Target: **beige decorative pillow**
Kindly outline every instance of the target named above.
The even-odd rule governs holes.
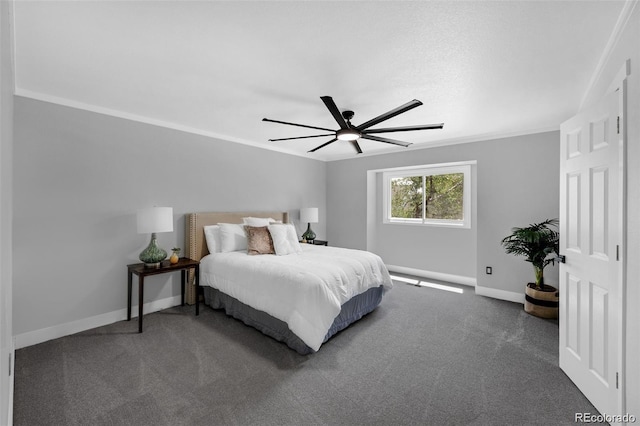
[[[275,254],[272,238],[270,234],[267,226],[255,227],[245,225],[244,227],[247,239],[247,253],[250,255]]]

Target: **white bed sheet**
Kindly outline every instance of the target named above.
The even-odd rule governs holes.
[[[370,288],[381,286],[388,290],[393,286],[388,270],[379,256],[366,251],[302,244],[303,252],[286,256],[264,255],[249,255],[244,251],[210,254],[201,259],[200,272],[200,284],[213,287],[256,309],[264,312],[288,324],[289,328],[314,351],[318,350],[343,303]]]

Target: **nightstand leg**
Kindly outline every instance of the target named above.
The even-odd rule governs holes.
[[[131,308],[132,302],[131,297],[132,299],[132,273],[128,271],[128,295],[127,316],[127,321],[131,321]]]
[[[200,315],[199,314],[199,297],[200,293],[199,278],[199,266],[195,266],[195,275],[194,279],[195,285],[195,290],[196,296],[195,300],[196,308],[196,316]]]
[[[183,269],[181,272],[181,306],[184,306],[185,304],[185,282],[186,278],[187,270]]]
[[[143,327],[143,303],[144,295],[143,297],[144,289],[144,277],[141,275],[139,278],[138,300],[139,304],[138,308],[139,312],[138,315],[139,315],[138,319],[139,323],[139,333],[142,333]]]

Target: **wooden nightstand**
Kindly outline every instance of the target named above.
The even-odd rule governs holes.
[[[176,264],[172,264],[167,260],[162,262],[159,268],[151,268],[145,267],[144,263],[139,263],[127,265],[128,273],[128,294],[127,321],[131,321],[132,293],[132,280],[133,274],[138,275],[138,318],[139,324],[138,331],[142,334],[143,320],[143,308],[144,278],[147,276],[167,273],[172,272],[181,271],[181,305],[184,306],[185,302],[185,287],[187,271],[194,268],[195,274],[196,297],[199,295],[199,262],[188,258],[180,258]],[[196,315],[199,315],[199,304],[196,299]]]

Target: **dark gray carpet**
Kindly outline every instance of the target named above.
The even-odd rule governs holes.
[[[316,354],[301,356],[282,344],[209,307],[202,308],[200,317],[194,317],[194,307],[178,307],[145,316],[143,335],[137,333],[137,320],[120,322],[16,351],[14,425],[361,425],[457,425],[574,424],[575,412],[598,413],[558,367],[558,321],[537,319],[524,313],[521,305],[473,295],[473,288],[463,287],[463,294],[397,283],[378,309],[330,340]]]

